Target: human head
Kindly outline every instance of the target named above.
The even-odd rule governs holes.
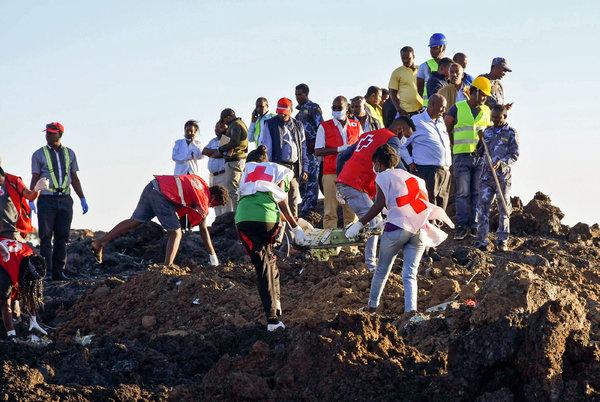
[[[44,258],[38,255],[32,255],[22,259],[19,272],[19,293],[22,304],[30,314],[40,310],[43,305],[43,279],[46,275],[46,264]],[[34,311],[30,311],[32,307]]]
[[[332,103],[332,114],[334,118],[340,121],[345,121],[347,116],[348,110],[348,101],[345,97],[340,95],[335,98]]]
[[[446,109],[447,102],[445,97],[437,93],[429,96],[429,102],[427,108],[428,113],[432,119],[436,119],[442,117]]]
[[[386,88],[382,88],[381,91],[381,97],[380,106],[383,106],[383,104],[389,97],[389,90]]]
[[[289,120],[292,112],[292,109],[293,105],[291,100],[287,98],[280,98],[277,104],[276,113],[285,121]]]
[[[400,50],[401,58],[402,62],[405,67],[409,67],[409,68],[414,66],[414,61],[415,57],[414,54],[414,50],[413,48],[409,46],[405,46]]]
[[[364,97],[360,96],[357,96],[353,98],[352,97],[350,105],[350,109],[353,115],[356,116],[362,117],[366,114]]]
[[[445,76],[446,77],[448,77],[449,70],[450,66],[454,63],[451,58],[444,57],[439,61],[438,66],[438,73]]]
[[[298,104],[301,105],[307,102],[308,100],[309,88],[307,84],[303,83],[301,83],[295,87],[295,96]]]
[[[228,125],[237,118],[234,110],[229,108],[226,108],[221,112],[220,117],[220,121]]]
[[[490,75],[491,79],[502,79],[506,74],[506,72],[512,72],[505,58],[501,57],[497,57],[492,60],[492,63],[489,76]]]
[[[461,52],[457,52],[453,57],[453,61],[456,63],[457,63],[462,66],[463,70],[466,70],[468,61],[467,55],[466,54]]]
[[[429,42],[430,54],[433,59],[438,60],[444,57],[446,47],[447,43],[447,40],[444,34],[440,33],[434,33],[430,38]]]
[[[252,162],[256,162],[258,163],[263,162],[267,162],[268,160],[268,155],[266,146],[260,144],[257,148],[249,152],[247,156],[246,161],[247,163]]]
[[[411,136],[413,132],[416,128],[413,121],[409,117],[405,116],[399,116],[390,124],[389,130],[396,134],[399,138],[403,137],[407,138]]]
[[[258,97],[255,103],[256,110],[259,116],[263,116],[264,115],[268,112],[269,108],[268,102],[266,98],[264,97]]]
[[[391,168],[395,168],[399,163],[400,159],[393,147],[386,143],[377,148],[372,157],[373,170],[377,172],[381,172]]]
[[[209,189],[209,206],[212,207],[226,205],[229,200],[228,190],[221,186],[210,186]]]
[[[460,64],[456,63],[454,63],[450,66],[448,74],[448,80],[450,84],[456,85],[460,85],[462,82],[464,74],[463,68]]]
[[[381,99],[381,90],[379,87],[375,86],[370,86],[367,90],[365,97],[366,102],[373,106],[377,105],[380,103]]]
[[[480,106],[484,104],[486,100],[487,96],[491,96],[491,83],[487,77],[481,76],[477,76],[473,81],[469,89],[470,93],[470,97],[469,102],[471,106]]]
[[[228,127],[229,126],[220,120],[216,122],[215,126],[215,130],[214,130],[217,137],[219,138],[224,134],[226,133]]]
[[[184,133],[186,138],[189,139],[193,139],[196,135],[199,129],[199,126],[196,120],[188,120],[184,125]]]
[[[57,122],[51,122],[46,125],[46,129],[44,130],[46,133],[46,138],[47,144],[51,146],[60,144],[60,140],[64,132],[64,127],[61,123]]]
[[[498,127],[504,125],[506,122],[508,109],[505,105],[497,104],[496,104],[492,107],[491,112],[491,120],[494,125],[494,126]]]

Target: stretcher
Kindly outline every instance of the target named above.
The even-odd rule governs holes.
[[[356,237],[348,239],[345,235],[345,229],[327,229],[311,228],[304,231],[305,235],[305,239],[302,245],[298,245],[294,244],[294,247],[306,252],[314,258],[321,261],[326,261],[333,256],[339,255],[342,247],[364,245],[368,238],[375,235],[380,235],[382,231],[380,228],[372,229],[366,227]]]

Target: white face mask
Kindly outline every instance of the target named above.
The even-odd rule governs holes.
[[[332,116],[337,120],[344,120],[346,119],[346,115],[345,111],[332,111]]]

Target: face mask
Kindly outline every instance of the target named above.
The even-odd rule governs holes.
[[[332,116],[337,120],[345,120],[346,116],[346,113],[343,111],[332,111]]]

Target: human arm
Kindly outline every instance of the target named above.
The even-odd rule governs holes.
[[[338,147],[326,147],[325,138],[325,132],[322,123],[317,130],[315,142],[315,148],[314,152],[315,156],[322,156],[339,153]]]
[[[401,156],[401,152],[402,144],[401,140],[397,137],[391,137],[387,142],[387,144],[391,146],[395,151],[398,156]],[[396,168],[407,170],[402,161],[402,159],[401,158],[396,166]],[[414,133],[413,135],[408,138],[414,138]]]
[[[407,115],[407,112],[400,106],[400,102],[398,94],[398,90],[389,88],[390,94],[390,98],[397,112],[401,115]]]
[[[419,67],[417,73],[416,84],[417,82],[417,90],[419,94],[419,95],[423,96],[423,94],[425,87],[428,67],[426,63],[422,63]]]
[[[73,187],[74,190],[80,199],[81,199],[85,198],[79,178],[76,171],[71,171],[71,183]]]
[[[243,134],[242,132],[243,130],[240,124],[231,124],[228,129],[226,134],[230,139],[228,143],[221,146],[218,149],[220,153],[224,154],[228,151],[234,149],[239,146],[242,139]]]
[[[456,114],[457,110],[455,105],[449,109],[447,114],[444,116],[444,120],[451,144],[452,146],[454,142],[453,134],[453,130],[456,122]]]
[[[409,170],[413,173],[414,173],[413,169],[417,168],[416,167],[415,165],[413,168],[410,167],[414,165],[414,161],[408,149],[408,147],[413,141],[415,136],[414,132],[409,138],[407,138],[405,142],[400,144],[399,153],[397,149],[397,152],[402,159],[409,165]],[[394,145],[390,143],[391,146],[394,147]],[[393,137],[396,138],[397,140],[397,137]],[[391,140],[394,138],[390,139]]]
[[[297,220],[296,219],[292,214],[290,209],[286,198],[278,203],[278,206],[280,210],[284,217],[285,221],[289,223],[292,228],[294,228],[298,226]],[[285,191],[285,184],[283,180],[277,185],[281,188],[281,189]]]
[[[172,152],[172,161],[180,163],[186,162],[191,159],[189,151],[186,145],[185,140],[177,140],[174,145]]]
[[[204,156],[202,152],[202,145],[200,141],[196,140],[191,143],[191,151],[190,149],[191,154],[191,158],[195,160],[200,160],[204,158]]]
[[[217,150],[219,149],[210,148],[209,149],[208,146],[202,150],[202,154],[209,157],[210,158],[223,158],[223,155]]]
[[[260,120],[257,121],[257,119],[255,116],[255,110],[252,115],[252,120],[248,128],[248,138],[249,142],[254,142],[259,140],[255,138],[256,124],[260,125]]]
[[[373,219],[381,213],[385,206],[385,197],[378,184],[376,184],[377,193],[373,204],[366,214],[361,217],[358,221],[354,223],[346,230],[345,235],[348,238],[352,238],[357,236],[362,228],[366,225]]]
[[[259,137],[258,141],[258,145],[264,145],[266,148],[267,152],[268,160],[271,160],[271,156],[272,154],[271,150],[272,148],[272,144],[270,132],[268,126],[268,125],[263,122],[261,124],[261,128]]]
[[[354,143],[354,144],[350,146],[343,151],[339,153],[338,154],[336,162],[336,173],[338,176],[341,172],[345,163],[350,159],[356,148],[356,143]]]
[[[516,130],[512,130],[512,135],[510,137],[508,145],[508,151],[505,158],[501,161],[509,166],[510,166],[516,162],[519,156],[519,141],[518,134]]]

